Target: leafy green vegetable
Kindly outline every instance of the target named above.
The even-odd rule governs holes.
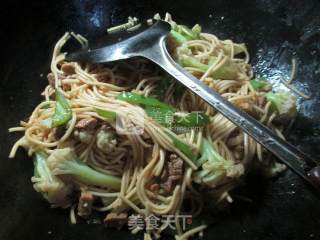
[[[265,95],[268,101],[271,102],[271,110],[274,111],[278,112],[279,115],[285,117],[292,118],[296,115],[297,111],[296,104],[296,97],[286,92],[278,92],[276,93],[270,92]]]
[[[51,126],[52,128],[64,125],[72,118],[72,111],[70,106],[68,102],[63,95],[59,90],[56,90],[55,95],[56,95],[56,99],[55,112],[52,119],[52,124]]]
[[[207,139],[203,138],[202,141],[200,148],[201,156],[197,161],[197,164],[201,165],[207,161],[211,162],[220,161],[225,161],[223,157],[217,153]]]
[[[174,112],[170,110],[161,108],[150,107],[146,107],[145,110],[148,115],[149,116],[158,122],[163,126],[168,127],[202,127],[208,124],[209,122],[209,117],[205,114],[202,112],[193,112],[183,115],[184,116],[178,115],[174,115]]]
[[[213,147],[207,139],[203,138],[200,149],[201,156],[196,162],[197,165],[203,167],[194,173],[194,177],[195,181],[200,184],[204,184],[210,187],[215,187],[224,180],[227,176],[230,178],[234,177],[238,177],[243,174],[244,170],[242,164],[234,164],[234,161],[224,159],[219,153],[215,151]]]
[[[204,64],[200,62],[200,60],[194,57],[188,56],[181,56],[178,60],[179,64],[183,66],[184,67],[190,67],[197,68],[203,71],[207,71],[209,67],[207,64]]]
[[[160,108],[147,106],[145,109],[146,113],[153,119],[159,123],[163,126],[167,127],[171,126],[174,120],[173,121],[173,117],[174,111],[171,110],[166,108]]]
[[[184,25],[175,25],[172,29],[170,33],[172,38],[178,43],[181,44],[188,41],[195,40],[200,38],[201,27],[198,25],[200,27],[194,27],[191,31],[191,29]]]
[[[209,123],[209,117],[201,112],[195,112],[189,113],[183,116],[174,115],[175,109],[169,105],[160,101],[155,98],[145,97],[144,96],[129,92],[124,92],[116,97],[117,99],[126,101],[131,103],[144,105],[144,109],[149,116],[158,122],[163,126],[168,127],[172,126],[199,127],[204,126]]]
[[[65,148],[63,149],[57,149],[52,152],[48,159],[48,165],[50,170],[56,175],[71,175],[80,182],[91,185],[110,188],[112,189],[119,190],[121,185],[121,178],[103,173],[97,171],[91,168],[87,165],[80,161],[70,148]]]
[[[189,39],[181,34],[173,30],[170,31],[170,36],[179,44],[181,44],[190,40],[191,39]]]
[[[155,98],[150,97],[146,97],[142,95],[137,94],[132,92],[123,92],[117,96],[116,99],[124,101],[135,104],[140,104],[146,106],[157,107],[166,109],[174,111],[174,108],[167,104],[162,102]]]
[[[179,126],[192,127],[201,127],[207,125],[209,122],[209,117],[205,114],[202,112],[193,112],[189,113],[184,116],[174,116],[175,118],[175,122],[174,120],[175,125]]]
[[[195,161],[196,159],[196,157],[192,151],[190,146],[183,141],[181,140],[176,136],[170,133],[168,133],[169,136],[173,141],[174,146],[177,148],[189,158],[190,160]]]
[[[271,88],[271,86],[267,81],[259,79],[252,79],[250,82],[250,83],[254,90],[270,90]]]
[[[184,25],[177,25],[178,31],[180,33],[188,37],[189,39],[194,40],[199,39],[200,37],[200,32],[198,31],[191,30],[191,29]]]
[[[108,111],[101,109],[96,108],[96,113],[97,111],[98,115],[104,118],[106,119],[104,120],[110,121],[114,121],[116,117],[116,113],[114,112]]]

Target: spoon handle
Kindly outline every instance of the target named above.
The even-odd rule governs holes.
[[[148,58],[157,64],[194,93],[200,97],[249,135],[267,149],[278,157],[280,161],[286,165],[310,184],[320,190],[319,177],[318,181],[313,173],[311,178],[309,173],[314,172],[313,168],[316,169],[316,162],[308,156],[286,141],[282,139],[269,129],[258,121],[246,113],[240,110],[213,90],[186,71],[173,60],[167,51],[165,46],[166,40],[164,36],[159,42],[159,45],[155,45],[150,51],[145,51],[144,56]]]

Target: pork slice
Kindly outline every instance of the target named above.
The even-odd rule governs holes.
[[[75,128],[80,129],[85,129],[90,130],[94,129],[97,125],[98,121],[94,118],[85,118],[80,120],[76,123]]]
[[[79,196],[78,211],[78,215],[82,217],[88,217],[92,212],[92,204],[94,200],[94,199],[93,195],[89,192],[85,191],[82,191],[80,197]]]
[[[71,75],[75,73],[75,69],[74,64],[70,63],[65,63],[61,66],[61,70],[67,75]]]
[[[171,154],[169,157],[169,159],[167,160],[165,169],[167,173],[167,175],[164,182],[161,185],[161,186],[165,192],[165,193],[169,194],[173,191],[175,187],[178,183],[183,177],[183,160],[175,154]]]
[[[126,213],[109,213],[104,220],[104,222],[106,226],[111,228],[115,228],[119,230],[125,225],[127,224],[128,220],[128,214]]]

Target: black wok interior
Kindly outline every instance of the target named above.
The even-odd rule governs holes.
[[[0,84],[0,112],[1,120],[0,141],[0,181],[1,185],[0,198],[0,239],[20,240],[37,239],[45,240],[120,239],[142,239],[140,235],[132,236],[126,231],[111,230],[93,222],[80,221],[78,225],[70,225],[68,217],[68,210],[50,209],[48,203],[33,190],[30,180],[32,173],[32,162],[21,149],[15,159],[8,159],[8,152],[19,134],[8,134],[7,128],[18,125],[20,119],[25,119],[41,99],[40,94],[45,85],[53,47],[58,38],[66,31],[72,30],[82,34],[90,39],[96,39],[106,35],[106,27],[124,22],[129,15],[147,19],[157,12],[163,14],[168,10],[178,22],[190,25],[200,23],[206,31],[211,32],[222,38],[227,38],[246,43],[250,51],[253,65],[257,75],[266,77],[274,83],[281,77],[288,77],[290,73],[292,56],[298,60],[298,71],[295,83],[298,88],[314,96],[310,101],[299,101],[299,115],[288,140],[316,159],[320,159],[320,90],[320,1],[312,0],[271,0],[267,1],[249,0],[240,1],[222,0],[207,0],[201,1],[189,0],[162,1],[140,0],[135,1],[123,0],[80,0],[58,1],[6,1],[1,3],[0,16],[1,45]],[[289,170],[279,177],[269,180],[252,177],[248,178],[246,186],[241,190],[252,202],[247,202],[236,199],[230,210],[218,216],[206,232],[203,239],[227,240],[238,239],[280,240],[320,239],[320,201],[300,179]]]

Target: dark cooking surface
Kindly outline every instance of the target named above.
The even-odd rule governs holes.
[[[88,225],[84,222],[74,226],[70,225],[68,218],[68,211],[51,209],[41,196],[33,191],[30,179],[32,172],[32,164],[23,151],[19,151],[15,160],[9,160],[7,156],[11,146],[17,138],[17,134],[7,134],[7,128],[18,124],[19,120],[27,117],[40,99],[40,92],[46,84],[45,76],[48,71],[53,44],[67,30],[74,30],[90,38],[104,35],[106,26],[120,23],[130,15],[140,17],[151,17],[152,13],[170,11],[178,22],[189,24],[200,23],[207,31],[212,32],[222,38],[228,38],[247,43],[257,72],[275,82],[280,76],[287,77],[290,73],[291,56],[297,57],[299,69],[296,83],[299,88],[313,94],[313,100],[301,102],[299,117],[290,139],[305,151],[320,160],[320,113],[319,109],[320,95],[320,2],[311,0],[233,1],[220,0],[194,1],[151,1],[147,0],[131,1],[109,1],[79,0],[75,1],[12,1],[1,3],[0,26],[2,45],[1,55],[0,106],[1,125],[0,136],[1,143],[0,174],[1,189],[0,198],[0,239],[49,240],[116,239],[138,239],[137,235],[128,237],[128,233],[105,229],[102,225]],[[280,240],[320,239],[320,202],[295,175],[288,171],[279,177],[270,181],[258,180],[250,181],[244,190],[254,203],[247,203],[236,200],[229,214],[223,216],[205,232],[205,239],[228,240],[239,239]]]

